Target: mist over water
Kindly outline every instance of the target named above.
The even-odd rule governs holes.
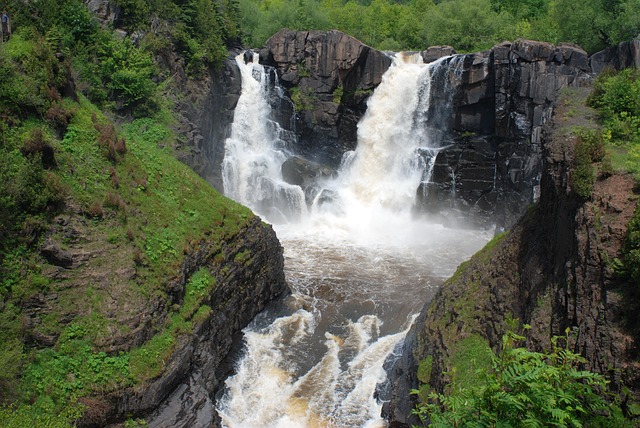
[[[229,378],[217,409],[225,427],[382,427],[386,424],[380,417],[381,404],[373,398],[376,384],[385,380],[382,364],[402,340],[413,319],[457,265],[482,247],[492,234],[487,231],[448,228],[412,216],[415,194],[420,183],[429,179],[434,156],[441,147],[441,118],[446,112],[446,96],[433,101],[432,82],[451,82],[455,77],[456,58],[425,65],[419,55],[398,55],[368,102],[368,110],[358,126],[358,149],[347,154],[337,176],[318,184],[322,189],[313,205],[306,208],[302,189],[282,182],[279,167],[288,155],[270,125],[262,136],[252,132],[250,139],[241,121],[269,121],[269,109],[247,112],[237,111],[231,138],[226,143],[224,193],[249,206],[272,223],[284,248],[286,277],[293,294],[280,304],[274,305],[257,317],[245,331],[245,347],[235,375]],[[241,55],[236,59],[243,75],[243,92],[237,108],[246,103],[252,108],[260,104],[250,98],[264,94],[265,89],[245,90],[245,86],[264,83],[262,66],[244,63]],[[276,194],[287,198],[269,196],[270,191]]]

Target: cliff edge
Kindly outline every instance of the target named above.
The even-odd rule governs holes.
[[[591,196],[587,198],[578,194],[575,155],[583,130],[595,127],[595,112],[584,106],[589,88],[578,88],[563,92],[552,121],[544,129],[544,160],[540,199],[511,230],[497,237],[469,261],[462,264],[425,309],[406,341],[404,357],[395,367],[395,374],[400,375],[388,389],[400,399],[392,400],[386,411],[394,427],[411,423],[410,411],[415,403],[406,403],[410,388],[417,388],[422,384],[439,391],[451,380],[456,360],[479,342],[487,344],[496,352],[500,347],[502,335],[516,324],[531,324],[526,343],[528,349],[539,351],[551,349],[551,337],[564,335],[566,328],[570,330],[570,348],[586,358],[585,369],[603,374],[610,380],[613,391],[628,391],[624,399],[637,400],[639,381],[636,353],[637,332],[631,328],[637,309],[633,288],[612,270],[612,261],[621,255],[621,248],[638,199],[635,180],[626,174],[601,175],[595,182]]]

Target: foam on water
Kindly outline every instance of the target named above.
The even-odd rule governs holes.
[[[429,300],[444,278],[452,274],[458,264],[479,249],[491,236],[490,232],[448,228],[416,218],[412,214],[416,190],[421,182],[428,181],[442,138],[441,124],[448,113],[445,96],[434,102],[431,87],[436,75],[447,83],[455,77],[456,60],[448,58],[427,66],[418,55],[397,55],[369,100],[367,112],[358,126],[358,145],[356,151],[346,154],[338,175],[320,184],[324,192],[308,210],[300,187],[283,184],[279,169],[288,155],[271,129],[255,122],[268,121],[268,112],[257,98],[265,95],[266,73],[257,62],[246,64],[240,55],[237,59],[243,77],[243,90],[236,111],[232,136],[227,142],[224,165],[225,193],[268,218],[274,211],[280,214],[272,222],[284,249],[286,277],[293,293],[284,303],[263,313],[245,331],[245,347],[235,375],[229,378],[217,408],[225,427],[247,428],[268,427],[385,427],[380,415],[381,404],[373,397],[376,385],[385,380],[384,361],[402,341],[416,313]],[[283,207],[270,192],[281,192],[296,196]]]

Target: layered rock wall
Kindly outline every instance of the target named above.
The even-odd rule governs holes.
[[[427,211],[438,213],[483,219],[508,227],[523,213],[526,206],[538,198],[542,147],[541,130],[551,115],[556,98],[563,88],[585,85],[590,79],[587,54],[579,47],[564,44],[557,46],[546,43],[521,40],[513,43],[505,42],[486,52],[464,55],[463,68],[454,101],[449,138],[442,143],[449,148],[440,152],[436,160],[433,183],[420,201]]]
[[[391,64],[391,59],[385,54],[369,47],[352,37],[337,31],[322,32],[281,30],[267,41],[265,48],[260,51],[261,63],[275,67],[283,86],[288,89],[296,108],[295,130],[299,140],[292,151],[312,161],[326,164],[335,168],[339,165],[344,153],[355,148],[357,140],[357,124],[366,109],[366,99],[381,80],[382,75]]]
[[[211,308],[210,315],[196,323],[193,333],[179,337],[179,342],[160,376],[138,387],[116,392],[108,398],[111,405],[109,420],[116,420],[133,415],[145,416],[150,427],[175,427],[213,426],[215,418],[215,393],[219,385],[229,373],[230,365],[225,362],[239,337],[240,331],[271,301],[288,291],[284,277],[282,248],[271,227],[263,223],[256,217],[235,236],[225,242],[222,248],[213,245],[204,237],[183,261],[181,278],[176,278],[176,285],[184,297],[184,287],[188,278],[201,267],[208,269],[216,281],[217,286],[203,303]],[[237,258],[240,252],[248,257]]]
[[[509,226],[521,215],[525,207],[537,198],[539,191],[541,152],[540,130],[550,116],[557,95],[562,88],[582,85],[591,78],[587,54],[578,47],[564,44],[557,46],[539,42],[518,41],[498,45],[489,51],[461,56],[451,73],[454,83],[453,106],[450,119],[443,124],[446,137],[442,144],[448,148],[439,152],[435,165],[433,182],[416,189],[418,210],[445,220],[476,218],[479,222]],[[260,63],[274,68],[292,103],[274,114],[274,119],[298,137],[289,146],[291,153],[316,164],[337,169],[345,152],[354,149],[357,143],[357,124],[366,110],[366,101],[393,61],[388,54],[375,50],[340,32],[299,31],[283,30],[269,39],[260,53]],[[228,136],[233,110],[240,88],[233,62],[228,63],[214,86],[201,121],[203,158],[194,157],[201,164],[195,169],[219,189],[224,140]],[[423,51],[423,58],[430,61],[454,53],[453,48],[440,46]]]

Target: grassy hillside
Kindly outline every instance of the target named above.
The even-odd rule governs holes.
[[[91,58],[84,42],[52,19],[49,28],[17,25],[11,40],[0,47],[0,262],[0,380],[0,426],[67,426],[80,416],[88,423],[101,412],[99,397],[117,389],[137,385],[159,374],[181,335],[192,333],[194,324],[212,310],[201,302],[217,284],[207,269],[191,275],[184,290],[175,284],[180,281],[182,263],[197,242],[206,238],[212,247],[221,246],[253,217],[249,210],[221,196],[187,167],[176,160],[171,150],[175,141],[170,110],[156,101],[157,85],[151,78],[155,68],[148,53],[91,25],[100,58]],[[94,66],[101,70],[96,82],[86,81],[82,75]],[[114,122],[114,112],[127,115],[131,120]],[[107,93],[95,94],[101,86],[108,88]],[[64,7],[78,4],[70,1]]]

